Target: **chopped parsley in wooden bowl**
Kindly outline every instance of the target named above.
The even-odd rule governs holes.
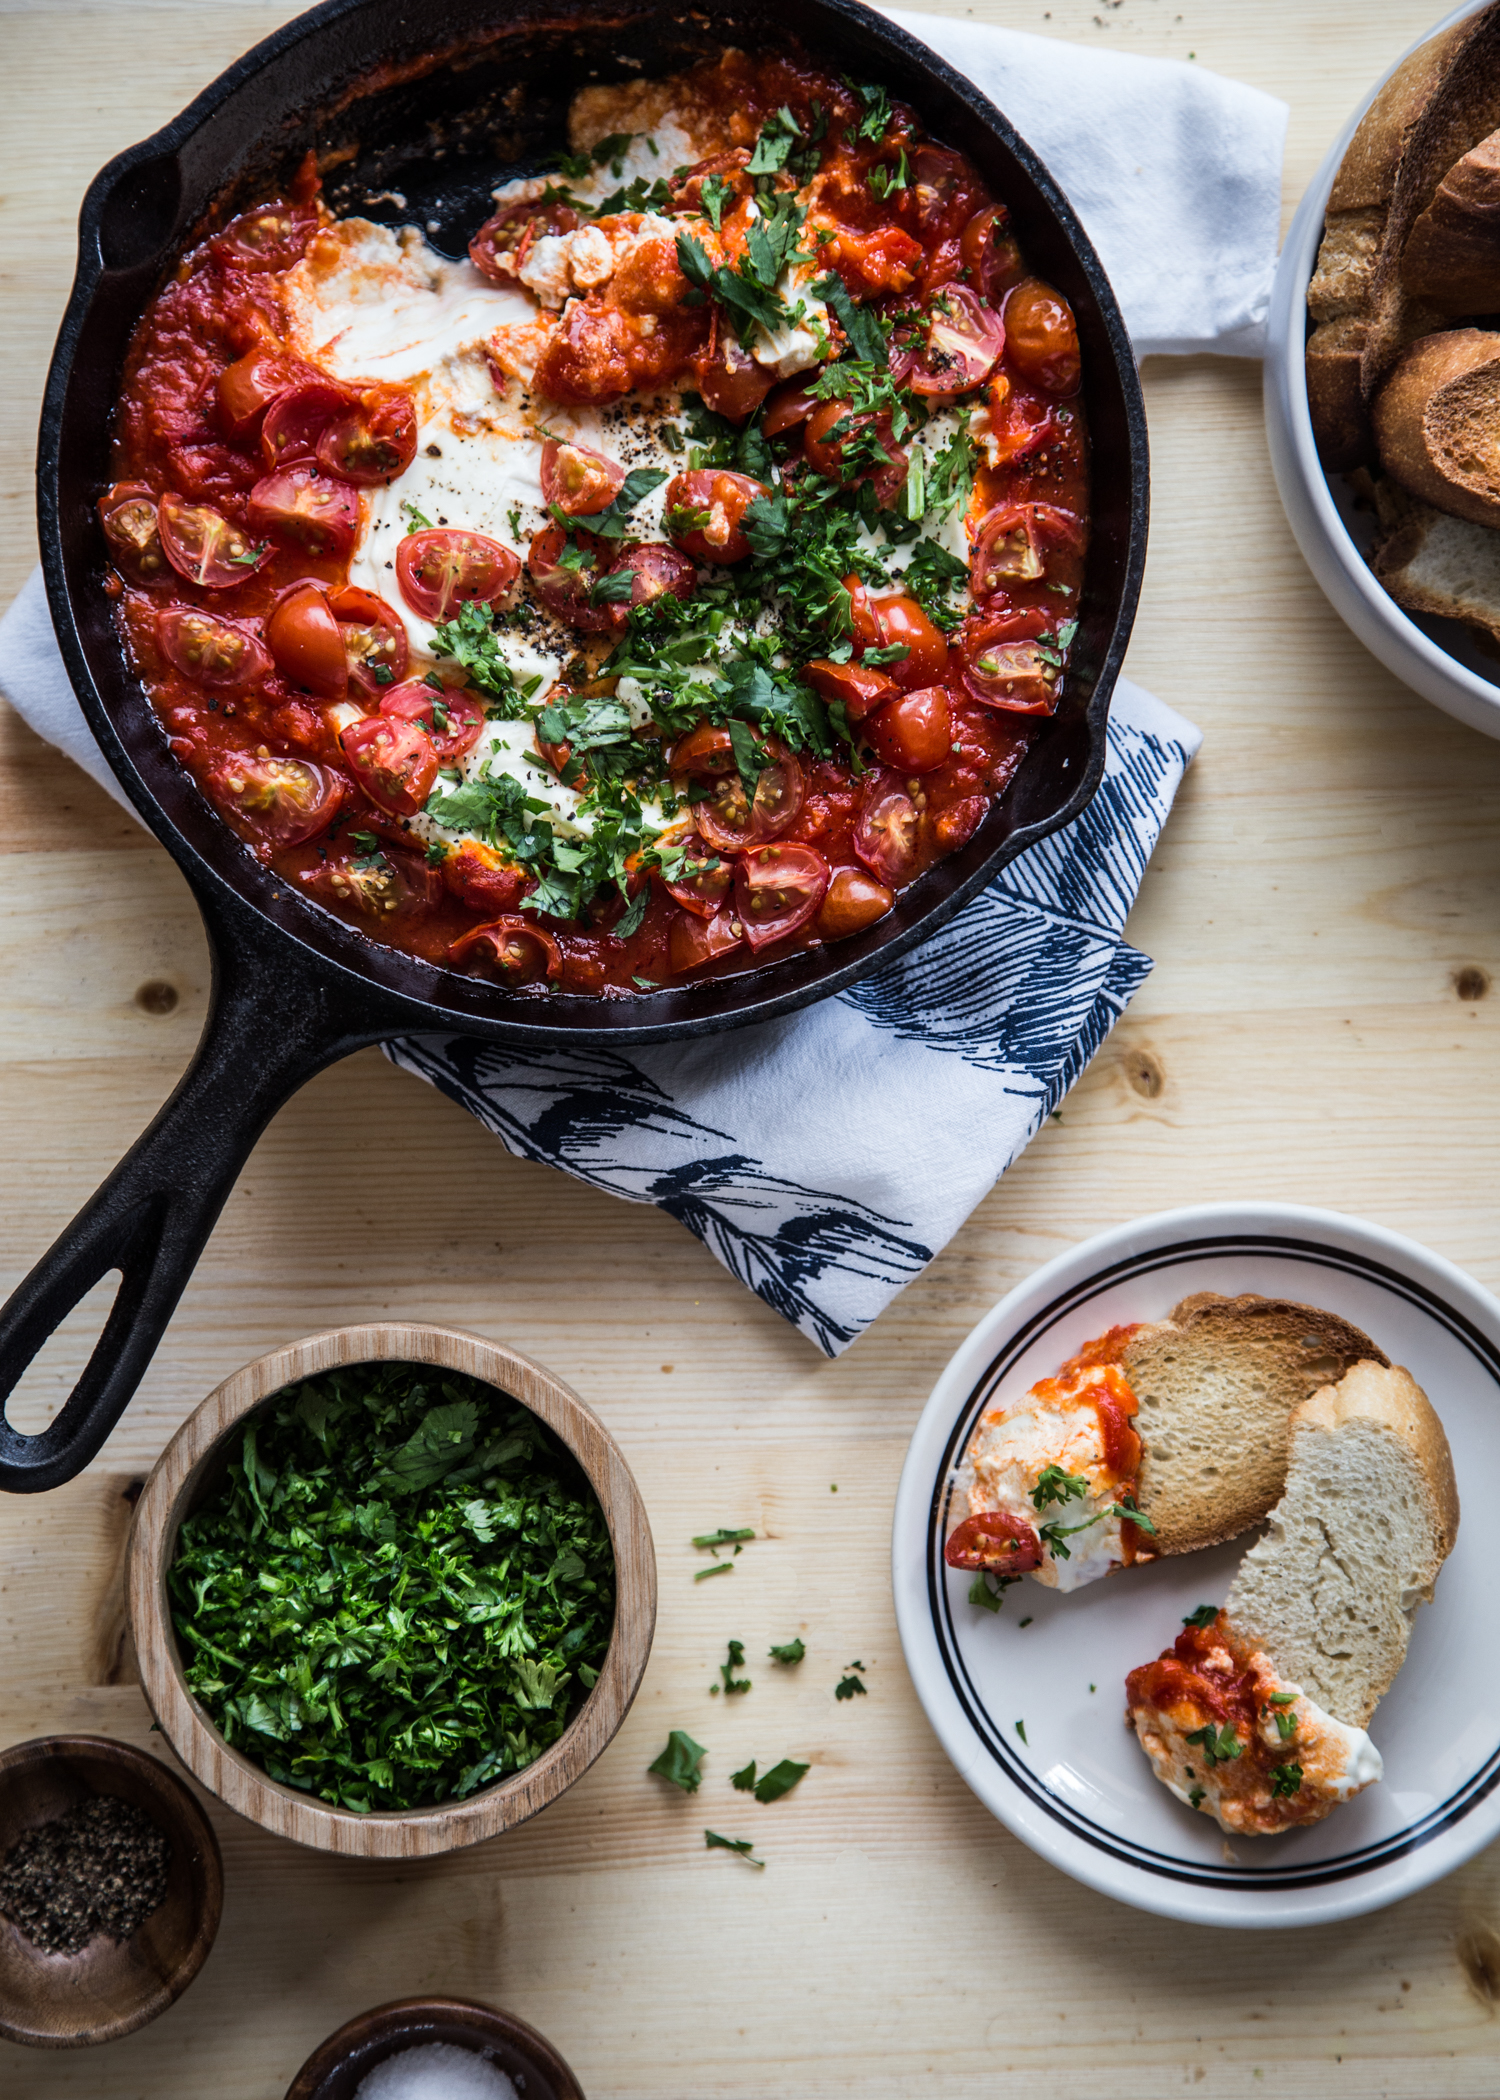
[[[654,1623],[654,1555],[640,1497],[612,1437],[574,1394],[528,1359],[455,1330],[403,1325],[342,1329],[261,1358],[212,1394],[167,1447],[140,1499],[130,1553],[131,1612],[145,1689],[160,1724],[187,1765],[232,1807],[307,1844],[384,1857],[436,1852],[492,1835],[532,1814],[582,1773],[620,1725],[643,1671]]]

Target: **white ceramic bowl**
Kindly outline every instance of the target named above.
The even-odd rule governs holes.
[[[961,1776],[993,1814],[1038,1854],[1089,1887],[1143,1909],[1200,1924],[1268,1928],[1334,1922],[1388,1905],[1452,1871],[1500,1834],[1500,1637],[1493,1601],[1500,1592],[1500,1534],[1488,1507],[1500,1466],[1500,1303],[1460,1270],[1400,1235],[1340,1214],[1281,1204],[1220,1204],[1160,1214],[1098,1236],[1043,1267],[980,1323],[943,1372],[916,1429],[899,1486],[893,1536],[893,1587],[904,1656],[927,1716]],[[1464,1515],[1433,1603],[1418,1611],[1406,1664],[1373,1718],[1370,1731],[1385,1760],[1385,1779],[1317,1825],[1275,1838],[1226,1840],[1214,1821],[1181,1805],[1157,1781],[1124,1718],[1124,1675],[1171,1645],[1187,1613],[1222,1599],[1249,1540],[1156,1562],[1063,1596],[1029,1580],[1007,1591],[998,1615],[969,1603],[970,1575],[944,1566],[953,1470],[979,1414],[999,1392],[1016,1396],[1113,1323],[1157,1318],[1197,1290],[1254,1291],[1317,1305],[1347,1317],[1417,1378],[1437,1408],[1452,1445]]]
[[[1286,515],[1309,567],[1337,612],[1363,644],[1402,681],[1431,702],[1487,736],[1500,737],[1500,686],[1465,628],[1457,622],[1406,613],[1385,591],[1366,564],[1374,536],[1374,518],[1356,510],[1341,477],[1326,476],[1314,444],[1305,382],[1306,294],[1321,238],[1328,196],[1350,138],[1389,72],[1352,115],[1299,205],[1280,258],[1270,308],[1264,387],[1266,424],[1273,467]],[[1487,0],[1466,0],[1410,48],[1478,10]]]

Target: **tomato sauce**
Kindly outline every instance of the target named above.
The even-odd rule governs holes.
[[[975,442],[969,593],[948,633],[900,589],[846,580],[854,655],[792,667],[845,715],[855,747],[832,758],[775,747],[753,809],[737,808],[722,752],[696,778],[712,792],[696,809],[722,870],[672,881],[647,858],[622,895],[597,893],[572,921],[527,910],[535,873],[477,839],[431,853],[410,824],[484,704],[449,684],[447,726],[430,712],[392,608],[347,584],[366,491],[404,471],[417,442],[411,401],[401,389],[338,382],[299,355],[290,338],[280,279],[330,226],[310,163],[289,195],[257,206],[185,255],[138,325],[117,407],[111,488],[99,500],[118,629],[176,756],[251,851],[309,899],[389,947],[535,990],[613,997],[762,964],[875,924],[906,885],[972,838],[1059,701],[1087,546],[1088,466],[1076,328],[1064,300],[1028,272],[1005,211],[964,157],[932,141],[899,103],[879,123],[849,86],[792,57],[754,61],[734,52],[679,84],[709,158],[673,176],[670,211],[706,240],[705,189],[719,198],[718,251],[730,271],[742,264],[768,193],[747,170],[758,140],[788,112],[803,144],[804,241],[848,293],[842,313],[873,316],[888,335],[891,382],[921,405],[962,404]],[[843,482],[852,404],[802,401],[749,360],[718,303],[687,282],[673,240],[644,241],[605,285],[567,300],[536,371],[536,392],[562,403],[612,402],[641,389],[691,389],[736,425],[761,416],[782,488],[819,474]],[[688,599],[715,564],[747,559],[741,490],[719,514],[711,502],[666,544],[624,550],[644,579],[631,604],[660,589]],[[550,554],[488,542],[464,555],[488,602],[569,582]],[[475,235],[474,261],[499,281],[538,238],[579,215],[512,207]],[[442,548],[408,552],[403,590],[443,590]],[[585,619],[575,571],[570,580],[590,673],[604,655],[596,607]],[[906,468],[889,446],[875,486],[881,506],[898,499]],[[354,726],[331,711],[338,700],[364,710]],[[568,752],[538,747],[561,772]],[[1117,1445],[1134,1438],[1122,1411]]]

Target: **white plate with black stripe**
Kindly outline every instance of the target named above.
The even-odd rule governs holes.
[[[992,1813],[1037,1853],[1084,1884],[1137,1907],[1197,1923],[1267,1928],[1330,1922],[1383,1907],[1449,1873],[1500,1833],[1500,1529],[1488,1520],[1491,1485],[1500,1479],[1500,1302],[1461,1271],[1404,1237],[1341,1214],[1282,1204],[1221,1204],[1163,1213],[1098,1236],[1040,1269],[979,1324],[943,1371],[912,1438],[898,1491],[893,1536],[894,1603],[906,1661],[926,1713],[957,1770]],[[1055,1372],[1082,1343],[1116,1323],[1163,1318],[1182,1297],[1199,1290],[1272,1295],[1320,1306],[1358,1325],[1426,1390],[1450,1437],[1464,1518],[1432,1603],[1418,1611],[1406,1664],[1369,1725],[1385,1763],[1385,1779],[1317,1825],[1273,1838],[1226,1838],[1212,1820],[1179,1804],[1155,1778],[1123,1716],[1125,1672],[1169,1647],[1189,1612],[1222,1599],[1251,1535],[1224,1547],[1141,1566],[1064,1596],[1029,1580],[1009,1590],[998,1614],[970,1602],[971,1575],[945,1566],[942,1546],[955,1521],[951,1475],[984,1408]]]

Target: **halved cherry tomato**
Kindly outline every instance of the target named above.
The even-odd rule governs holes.
[[[1005,293],[1025,275],[1025,269],[1018,244],[1010,230],[1010,216],[1006,206],[996,205],[979,212],[967,221],[960,236],[960,257],[970,283],[981,301],[990,306],[997,305]]]
[[[972,291],[960,284],[948,284],[933,300],[925,345],[906,382],[917,394],[951,400],[978,387],[989,377],[1005,348],[1005,327],[999,315],[981,303]]]
[[[484,223],[469,244],[469,257],[477,269],[494,283],[514,282],[537,238],[574,231],[580,223],[578,213],[569,206],[556,203],[544,206],[527,201],[505,206]]]
[[[218,376],[216,396],[220,421],[229,434],[237,438],[248,436],[272,402],[303,384],[317,380],[319,375],[296,359],[257,347],[226,367]]]
[[[379,711],[384,717],[417,723],[427,735],[440,764],[449,764],[469,751],[478,740],[486,718],[484,708],[472,693],[451,687],[438,692],[423,680],[405,683],[383,694]]]
[[[700,358],[696,371],[699,392],[705,404],[711,411],[737,423],[744,422],[765,400],[774,382],[774,374],[747,354],[733,333],[720,328],[718,341],[711,355]]]
[[[1039,279],[1030,278],[1015,287],[1006,298],[1003,315],[1010,362],[1026,376],[1055,396],[1066,397],[1076,394],[1081,383],[1081,357],[1075,316],[1066,300]]]
[[[736,852],[750,843],[776,839],[795,822],[806,796],[806,776],[796,757],[775,739],[766,740],[767,761],[757,778],[753,803],[747,797],[738,772],[719,776],[712,798],[694,806],[694,813],[702,836],[720,852]]]
[[[1021,714],[1052,715],[1058,705],[1058,683],[1061,673],[1057,652],[1035,639],[990,639],[990,621],[969,622],[960,637],[963,665],[963,684],[972,699],[989,708]]]
[[[383,844],[378,853],[332,856],[319,868],[302,872],[299,879],[322,901],[336,909],[354,910],[374,919],[380,927],[389,926],[393,920],[409,918],[439,902],[443,885],[437,872],[413,854]]]
[[[863,649],[905,647],[907,655],[880,666],[904,690],[929,685],[941,677],[947,661],[948,641],[915,600],[901,595],[876,597],[865,588],[856,575],[843,579],[851,600],[851,616],[855,643]]]
[[[626,468],[599,451],[550,438],[544,444],[540,474],[543,499],[549,507],[554,505],[568,516],[593,516],[607,509],[626,480]]]
[[[452,619],[461,603],[474,602],[494,605],[507,595],[520,573],[520,558],[496,540],[476,532],[454,529],[425,529],[402,539],[396,554],[396,582],[405,601],[420,617],[435,623]]]
[[[261,448],[269,471],[298,462],[312,462],[322,432],[334,417],[348,410],[351,397],[345,390],[323,379],[294,385],[270,402],[261,425]]]
[[[626,548],[611,565],[610,575],[630,574],[633,579],[629,601],[616,601],[622,620],[625,607],[645,604],[664,596],[672,596],[684,602],[691,598],[697,586],[697,571],[689,557],[663,542],[644,542]]]
[[[971,215],[981,193],[978,172],[962,154],[929,142],[921,142],[909,149],[909,189],[900,195],[900,202],[927,246],[944,237],[955,236]]]
[[[266,639],[278,668],[290,682],[331,702],[344,699],[349,686],[349,660],[343,635],[333,614],[326,591],[310,580],[292,585],[279,596],[266,619]]]
[[[159,647],[175,668],[201,686],[215,690],[243,690],[264,678],[271,670],[271,658],[259,639],[249,628],[196,609],[172,607],[157,615],[156,630]]]
[[[842,664],[826,660],[813,660],[803,667],[803,675],[826,702],[843,704],[847,721],[857,724],[883,703],[893,698],[901,690],[884,669],[868,666],[852,661]]]
[[[1084,524],[1072,513],[1047,504],[1000,505],[985,515],[977,528],[970,569],[970,588],[975,600],[983,600],[999,590],[1040,580],[1047,572],[1049,558],[1056,554],[1074,554],[1083,546]]]
[[[98,512],[115,568],[128,580],[142,585],[158,581],[169,572],[159,532],[156,499],[149,485],[142,483],[115,484],[100,500]]]
[[[748,556],[752,547],[741,526],[746,512],[757,498],[770,498],[770,489],[747,475],[712,469],[699,469],[674,476],[665,493],[664,526],[673,542],[698,561],[729,565]]]
[[[940,856],[955,852],[973,836],[988,813],[990,802],[983,796],[964,797],[936,814],[931,823],[931,838]],[[999,780],[991,773],[991,787],[998,791],[1008,774]],[[1010,772],[1014,770],[1024,752],[1016,753]]]
[[[854,413],[848,400],[835,400],[822,403],[811,416],[804,431],[803,450],[808,463],[825,478],[840,482],[872,481],[880,505],[887,508],[906,481],[910,455],[891,437],[891,416]]]
[[[746,931],[732,907],[727,907],[709,920],[688,911],[682,911],[672,920],[668,935],[668,959],[674,973],[686,974],[743,945]]]
[[[157,508],[157,525],[163,550],[172,567],[189,580],[208,589],[228,588],[244,582],[271,558],[272,548],[256,544],[212,506],[190,504],[171,490],[162,495]]]
[[[736,764],[731,735],[727,728],[700,723],[673,746],[670,764],[672,773],[699,779],[712,779],[733,772]]]
[[[819,935],[826,941],[848,937],[875,923],[894,907],[894,892],[861,868],[843,867],[834,871],[816,922]]]
[[[713,919],[725,901],[733,880],[734,871],[732,862],[718,853],[695,833],[680,841],[683,857],[674,876],[662,878],[670,894],[687,910],[705,919]]]
[[[980,1512],[962,1521],[947,1538],[944,1557],[948,1566],[969,1570],[987,1570],[1004,1575],[1019,1575],[1041,1566],[1042,1548],[1037,1530],[1024,1519],[1005,1512]]]
[[[1051,399],[1002,371],[995,374],[987,385],[985,406],[987,427],[981,436],[986,463],[996,468],[1030,456],[1058,436],[1058,411]]]
[[[418,430],[413,400],[404,389],[389,387],[365,389],[354,403],[328,423],[317,440],[316,456],[325,469],[358,486],[385,484],[405,471],[417,454]]]
[[[900,778],[885,770],[870,775],[862,790],[854,838],[854,850],[863,864],[892,889],[899,888],[916,870],[920,838],[920,814]]]
[[[217,260],[234,268],[253,271],[284,271],[302,257],[309,239],[319,223],[316,209],[309,204],[273,204],[254,208],[229,222],[210,242]]]
[[[768,396],[760,427],[762,434],[769,439],[782,435],[807,421],[819,404],[817,398],[809,391],[806,379],[799,376],[784,381]]]
[[[949,698],[944,686],[934,685],[905,693],[887,702],[866,720],[863,731],[879,757],[888,765],[907,773],[923,775],[946,763],[951,755],[952,731]]]
[[[569,536],[558,526],[546,527],[533,538],[526,565],[536,597],[554,617],[586,633],[606,633],[624,626],[623,608],[611,601],[594,599],[592,591],[609,569],[607,545],[582,531],[574,535],[574,545],[582,559],[582,567],[569,566],[562,557],[569,551]]]
[[[405,625],[396,609],[375,594],[347,584],[329,593],[329,608],[337,622],[347,658],[350,684],[371,699],[399,684],[407,669],[409,648]]]
[[[268,847],[301,843],[325,829],[345,800],[345,783],[337,773],[309,762],[274,756],[263,750],[255,754],[243,752],[223,754],[207,777],[206,785],[213,800],[249,836]]]
[[[257,530],[275,530],[315,557],[339,557],[351,550],[360,520],[359,499],[354,487],[321,473],[316,466],[301,463],[282,469],[258,482],[251,492],[248,505],[251,521]]]
[[[753,952],[791,935],[815,915],[829,886],[830,870],[823,856],[810,847],[778,844],[755,846],[736,866],[735,909]]]
[[[380,714],[351,725],[341,733],[340,743],[358,782],[372,801],[395,815],[410,816],[423,809],[437,777],[438,758],[431,739],[416,723]]]
[[[448,963],[456,969],[500,982],[516,988],[546,979],[555,981],[560,973],[561,957],[556,941],[548,932],[518,915],[505,915],[458,938],[448,950]]]

